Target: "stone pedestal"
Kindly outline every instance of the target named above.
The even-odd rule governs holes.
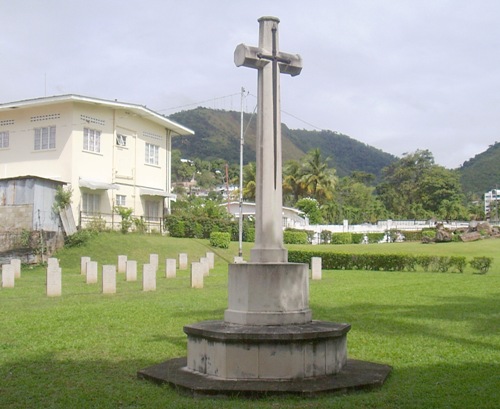
[[[247,325],[279,325],[304,324],[311,321],[312,315],[308,305],[309,301],[308,269],[306,264],[290,263],[257,263],[229,264],[228,289],[228,308],[225,312],[224,319],[227,323]]]
[[[316,321],[301,325],[258,326],[229,324],[223,321],[208,321],[185,326],[184,331],[188,337],[187,370],[200,374],[226,379],[255,380],[255,379],[286,380],[332,375],[339,372],[347,362],[347,334],[351,325]]]

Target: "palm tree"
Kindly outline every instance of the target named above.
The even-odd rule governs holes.
[[[300,181],[302,177],[302,167],[301,163],[295,160],[291,160],[286,163],[284,168],[283,183],[283,189],[284,195],[289,194],[293,197],[287,202],[292,202],[289,204],[295,204],[301,197],[305,191],[303,183]],[[285,201],[287,201],[286,198],[285,196]]]
[[[244,199],[249,200],[255,201],[256,187],[256,166],[255,162],[248,163],[243,169],[243,182],[244,180],[243,187],[243,195]]]
[[[316,148],[308,153],[305,159],[302,171],[302,176],[299,181],[304,185],[309,195],[317,199],[319,203],[322,203],[333,198],[333,189],[337,180],[334,169],[329,168],[327,163],[328,159],[323,160],[321,156],[321,152],[319,148]]]

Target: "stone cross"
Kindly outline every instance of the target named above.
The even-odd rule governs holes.
[[[237,46],[234,55],[235,66],[243,66],[258,69],[258,104],[256,162],[256,202],[255,245],[251,252],[251,262],[287,262],[287,252],[283,245],[282,216],[282,159],[281,136],[280,99],[280,87],[279,74],[284,73],[295,76],[300,74],[302,67],[302,60],[299,55],[285,53],[279,50],[278,39],[279,18],[266,16],[259,19],[259,47],[254,47],[241,44]]]

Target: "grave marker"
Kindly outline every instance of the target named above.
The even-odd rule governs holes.
[[[97,283],[98,277],[98,263],[95,261],[89,261],[86,266],[85,271],[86,269],[86,283],[89,284],[93,284]]]
[[[116,294],[116,265],[102,265],[102,294]]]
[[[11,259],[11,265],[12,265],[14,269],[14,273],[15,279],[17,279],[21,277],[21,260],[19,259]]]
[[[127,256],[125,255],[118,255],[118,273],[124,273],[126,272]]]
[[[143,291],[155,291],[156,289],[156,271],[157,269],[154,264],[144,264],[143,267]]]
[[[11,264],[5,264],[3,265],[2,266],[2,287],[5,288],[14,288],[15,283],[15,279],[14,268]]]
[[[180,253],[178,257],[179,259],[179,270],[186,270],[188,267],[188,257],[187,253]]]
[[[62,270],[59,266],[58,262],[53,261],[48,263],[46,274],[46,295],[50,297],[55,296],[61,296],[62,292]],[[57,260],[58,259],[52,259]]]
[[[91,258],[86,256],[82,256],[84,257],[81,257],[81,275],[83,275],[87,274],[87,263],[91,261]]]
[[[135,260],[127,260],[126,265],[126,281],[137,281],[137,261]]]
[[[166,274],[166,278],[175,278],[176,276],[176,259],[172,258],[167,258],[166,261],[166,270],[165,268]]]
[[[209,276],[210,267],[209,266],[209,261],[207,257],[201,257],[199,261],[202,265],[203,271],[204,278],[205,277]]]
[[[159,262],[159,258],[158,254],[150,254],[149,260],[149,264],[153,265],[156,273],[157,270],[158,272]]]
[[[191,276],[190,274],[191,282],[191,288],[203,288],[204,284],[203,279],[204,281],[204,268],[200,262],[195,262],[191,263]]]
[[[209,264],[209,268],[212,269],[214,268],[215,264],[215,254],[212,252],[206,252],[206,257],[208,258]]]
[[[322,278],[322,258],[320,257],[313,257],[312,256],[311,261],[312,280],[321,280]]]

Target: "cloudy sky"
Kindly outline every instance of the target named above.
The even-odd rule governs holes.
[[[239,43],[258,45],[258,17],[269,15],[280,18],[280,47],[282,51],[301,54],[304,64],[301,76],[281,76],[282,121],[292,128],[335,130],[397,156],[420,149],[430,149],[437,163],[453,169],[500,139],[500,0],[486,0],[181,0],[0,0],[0,82],[0,103],[51,95],[76,94],[145,105],[163,115],[201,106],[239,111],[241,86],[249,93],[244,102],[245,110],[252,112],[256,102],[256,70],[234,66],[233,53]]]

